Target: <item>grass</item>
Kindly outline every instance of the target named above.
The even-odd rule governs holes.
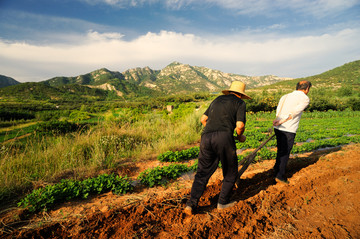
[[[169,150],[175,150],[195,142],[200,138],[201,129],[199,119],[204,109],[197,110],[192,106],[188,107],[193,109],[182,115],[175,110],[170,115],[160,111],[149,112],[138,116],[129,123],[118,117],[111,117],[90,128],[85,132],[78,132],[57,136],[29,137],[21,142],[15,141],[6,144],[0,145],[0,200],[8,196],[25,192],[37,187],[42,184],[46,184],[64,178],[82,179],[88,176],[94,176],[101,171],[111,170],[128,161],[141,161],[154,158],[159,154]],[[130,113],[123,116],[127,118],[135,116]]]
[[[9,127],[0,129],[0,142],[5,142],[12,139],[26,135],[32,132],[33,132],[34,128],[35,128],[36,122],[32,122],[24,125],[18,126]]]
[[[12,125],[9,127],[4,128],[0,128],[0,133],[5,132],[11,131],[17,129],[19,129],[31,126],[36,124],[38,122],[28,122],[26,123],[20,124],[16,124]]]

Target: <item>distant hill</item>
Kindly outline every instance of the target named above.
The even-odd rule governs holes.
[[[173,62],[161,70],[152,70],[148,67],[144,68],[137,68],[125,71],[123,74],[126,80],[130,81],[145,87],[168,94],[198,92],[218,92],[230,86],[231,82],[238,80],[242,81],[247,84],[247,88],[252,88],[270,84],[285,80],[290,80],[293,78],[284,78],[270,75],[268,76],[247,76],[222,72],[218,70],[214,70],[209,68],[196,66],[191,66],[187,64],[183,64],[178,62]]]
[[[197,92],[218,92],[229,87],[232,81],[240,80],[247,84],[248,88],[256,87],[266,85],[285,80],[291,80],[291,78],[283,78],[271,75],[267,76],[247,76],[221,72],[222,71],[214,70],[205,67],[191,66],[186,64],[182,64],[178,62],[173,62],[161,70],[152,70],[150,67],[129,69],[122,73],[110,71],[104,68],[87,74],[75,77],[56,77],[43,82],[51,86],[57,86],[69,84],[75,84],[88,85],[92,87],[105,88],[109,90],[116,90],[118,94],[125,95],[133,94],[134,96],[139,95],[179,94]],[[104,84],[112,85],[114,88],[104,87]]]
[[[92,99],[97,100],[104,100],[108,95],[108,91],[99,89],[94,89],[76,84],[68,85],[63,85],[58,87],[54,87],[47,85],[43,83],[31,82],[16,85],[5,87],[7,88],[0,88],[0,98],[3,98],[17,100],[40,100],[47,101],[45,100],[62,101],[69,101],[74,100],[79,101]]]
[[[113,79],[124,80],[124,78],[122,74],[118,72],[112,72],[104,68],[97,70],[87,74],[74,77],[55,77],[45,81],[43,83],[54,87],[67,84],[71,84],[90,85],[100,85],[108,82]]]
[[[20,82],[19,82],[14,79],[13,78],[2,75],[0,75],[0,88],[6,87],[8,86],[20,84]]]
[[[109,71],[108,69],[102,68],[103,69],[96,70],[92,72],[87,74],[74,77],[55,77],[49,80],[43,81],[43,83],[50,86],[57,87],[72,84],[76,84],[86,86],[92,88],[96,88],[115,92],[117,96],[120,96],[129,98],[144,95],[151,95],[155,93],[150,89],[137,84],[135,82],[126,80],[123,74],[117,72]]]
[[[275,83],[274,84],[251,90],[254,91],[260,91],[264,89],[271,89],[275,90],[280,89],[285,90],[295,90],[296,83],[303,80],[306,80],[311,82],[313,86],[312,88],[315,89],[324,90],[331,89],[335,90],[341,87],[349,87],[356,91],[360,91],[360,60],[351,62],[327,71],[320,74],[303,78],[299,78],[287,81],[283,81]]]
[[[314,86],[320,88],[333,88],[335,89],[344,86],[348,86],[356,90],[360,90],[360,60],[348,63],[341,66],[317,75],[299,79],[300,80],[306,80],[311,81]]]

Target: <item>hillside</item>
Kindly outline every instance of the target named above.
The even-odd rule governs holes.
[[[67,77],[61,76],[52,78],[41,82],[33,83],[26,83],[0,91],[0,97],[15,100],[31,99],[38,100],[75,100],[79,96],[79,100],[86,99],[100,100],[117,98],[124,99],[132,99],[142,97],[146,97],[161,96],[171,94],[185,94],[197,92],[218,92],[229,87],[232,81],[239,80],[245,82],[249,88],[262,86],[285,80],[291,80],[291,78],[284,78],[273,76],[246,76],[221,72],[204,67],[192,66],[176,62],[175,61],[161,70],[152,70],[150,67],[129,69],[121,73],[103,68],[86,74],[73,77]]]
[[[45,81],[43,83],[54,87],[63,85],[68,84],[92,85],[101,85],[108,82],[109,81],[114,79],[118,79],[119,81],[124,80],[124,78],[122,74],[117,72],[112,72],[104,68],[101,68],[103,69],[96,70],[90,73],[73,77],[55,77]]]
[[[313,88],[324,90],[330,89],[331,90],[335,90],[345,86],[349,87],[355,91],[360,91],[360,60],[351,62],[335,68],[317,75],[287,81],[283,81],[275,83],[271,85],[262,87],[256,90],[273,89],[294,90],[297,82],[302,80],[306,80],[312,82]]]
[[[261,92],[265,90],[276,92],[280,90],[283,92],[294,90],[296,83],[300,80],[310,80],[313,84],[312,91],[324,95],[324,92],[331,92],[339,95],[350,96],[359,91],[360,81],[360,61],[354,61],[317,75],[298,79],[284,78],[271,75],[265,76],[249,76],[227,73],[207,68],[174,62],[160,70],[153,70],[149,67],[129,69],[121,73],[103,68],[86,74],[73,77],[56,77],[37,83],[30,83],[34,85],[41,84],[38,88],[49,92],[28,91],[27,85],[19,84],[0,91],[0,97],[7,99],[9,96],[13,99],[39,99],[43,96],[47,99],[65,99],[70,96],[71,99],[76,100],[76,96],[80,99],[90,99],[99,100],[120,98],[121,99],[130,99],[178,94],[185,94],[197,92],[211,92],[216,93],[229,87],[232,81],[238,80],[247,84],[247,90],[251,93]],[[23,94],[19,93],[24,90]],[[64,92],[64,87],[67,88]]]
[[[105,99],[108,95],[108,91],[99,89],[92,89],[92,88],[75,84],[59,86],[60,87],[54,87],[41,83],[30,82],[1,88],[0,91],[0,97],[9,100],[42,100],[65,101],[69,101],[74,100],[79,101],[92,99],[101,100]]]
[[[43,82],[52,86],[57,86],[69,84],[91,85],[93,87],[100,87],[104,84],[109,84],[114,86],[116,90],[122,92],[123,95],[133,94],[138,96],[143,95],[176,94],[198,92],[218,92],[230,86],[231,82],[237,80],[243,81],[250,88],[266,85],[285,80],[291,80],[291,78],[283,78],[270,75],[268,76],[248,76],[226,73],[204,67],[192,66],[186,64],[182,64],[178,62],[173,62],[161,70],[153,70],[149,67],[141,68],[136,68],[127,70],[122,73],[111,71],[104,69],[97,70],[87,74],[75,77],[56,77]]]
[[[13,78],[2,75],[0,75],[0,88],[1,88],[13,85],[20,84],[20,82],[19,82],[14,79]]]
[[[355,88],[359,90],[360,82],[360,60],[352,62],[351,62],[335,68],[331,70],[325,72],[321,74],[304,78],[302,79],[308,80],[312,82],[320,87],[333,87],[337,88],[343,84],[350,85]]]
[[[146,87],[168,94],[196,92],[218,92],[230,86],[232,81],[240,80],[247,84],[247,88],[252,88],[270,84],[285,80],[291,80],[291,78],[283,78],[275,76],[247,76],[222,72],[218,70],[214,70],[209,68],[196,66],[191,66],[187,64],[183,64],[178,62],[173,62],[158,72],[149,68],[150,67],[132,69],[124,72],[125,79]]]
[[[43,83],[51,86],[56,87],[72,84],[75,84],[87,86],[91,88],[97,88],[109,91],[114,91],[117,96],[125,96],[129,98],[136,96],[147,95],[151,95],[153,94],[152,90],[138,85],[133,82],[129,81],[125,79],[124,75],[118,72],[109,71],[108,69],[102,68],[103,69],[96,70],[92,72],[87,74],[74,77],[55,77],[51,79],[44,81]]]

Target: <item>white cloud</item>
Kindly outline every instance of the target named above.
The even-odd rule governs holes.
[[[79,1],[85,2],[91,5],[104,4],[116,7],[124,8],[131,7],[137,7],[142,6],[146,3],[151,3],[159,1],[157,0],[81,0]]]
[[[122,7],[139,7],[144,5],[147,4],[161,3],[165,6],[172,9],[178,9],[182,7],[187,6],[195,2],[202,2],[198,0],[197,1],[193,0],[79,0],[85,2],[91,5],[101,4],[105,4],[113,6]]]
[[[360,49],[357,42],[360,37],[360,29],[346,29],[333,34],[327,34],[315,36],[288,37],[258,36],[252,38],[243,34],[219,38],[203,38],[190,34],[185,34],[167,31],[156,33],[150,32],[131,41],[122,40],[122,35],[117,33],[107,33],[103,34],[93,31],[89,32],[83,42],[63,45],[32,45],[28,43],[0,41],[0,60],[7,63],[0,65],[0,73],[9,76],[21,81],[42,80],[57,76],[74,76],[86,73],[104,67],[116,71],[123,71],[131,68],[149,66],[154,69],[161,69],[173,61],[179,61],[191,65],[204,66],[232,73],[251,75],[259,75],[272,74],[291,77],[305,76],[322,73],[318,70],[328,70],[327,66],[335,67],[357,59],[360,55]]]
[[[120,33],[115,33],[113,32],[109,33],[105,33],[101,34],[95,31],[91,31],[93,30],[89,31],[88,36],[90,41],[100,41],[115,40],[119,40],[124,37],[124,35]]]
[[[187,0],[165,0],[165,6],[170,9],[177,10],[181,9],[182,8],[186,7],[193,4],[194,3],[200,3],[203,1]]]

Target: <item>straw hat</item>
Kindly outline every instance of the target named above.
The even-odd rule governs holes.
[[[252,98],[245,94],[245,89],[246,85],[243,83],[239,81],[233,81],[231,84],[230,89],[221,91],[223,94],[227,95],[231,92],[240,93],[242,95],[244,99],[250,99]]]

